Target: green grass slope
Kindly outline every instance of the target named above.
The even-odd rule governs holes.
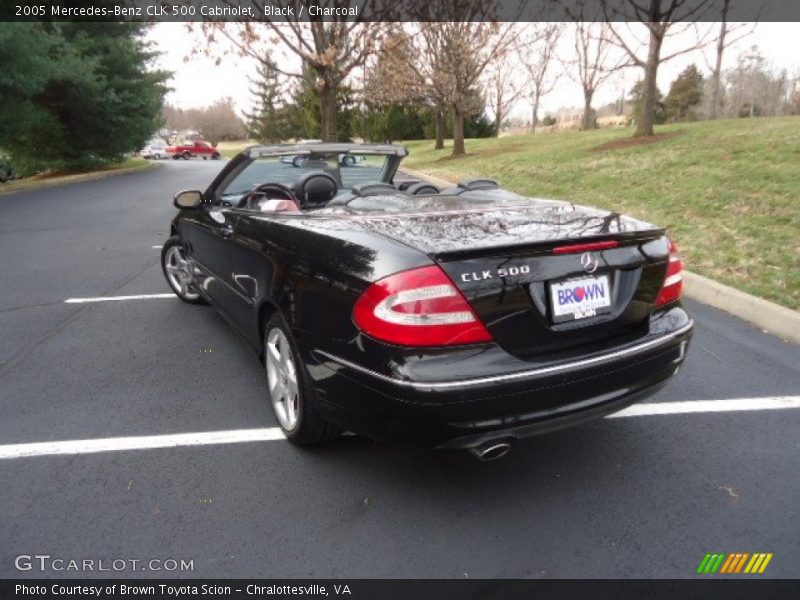
[[[631,129],[601,130],[589,132],[557,132],[467,141],[467,157],[450,159],[451,148],[434,152],[432,141],[408,142],[410,153],[404,165],[453,181],[479,176],[495,178],[505,187],[525,195],[563,199],[619,211],[670,228],[688,269],[796,310],[800,309],[800,117],[729,120],[658,127],[656,140],[645,144],[631,144]]]

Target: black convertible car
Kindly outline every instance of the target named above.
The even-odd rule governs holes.
[[[504,455],[515,440],[612,413],[660,389],[681,367],[692,332],[692,321],[680,303],[682,264],[664,229],[615,213],[558,201],[521,197],[488,180],[469,180],[447,190],[402,176],[399,165],[407,150],[397,145],[320,144],[253,146],[232,159],[206,191],[182,191],[174,197],[178,212],[162,252],[163,271],[172,289],[184,302],[213,304],[262,356],[266,367],[270,403],[287,438],[301,444],[317,443],[344,429],[377,439],[414,441],[441,448],[469,449],[485,460]],[[342,169],[341,155],[359,155],[359,162]],[[304,156],[300,168],[281,161],[282,156]]]

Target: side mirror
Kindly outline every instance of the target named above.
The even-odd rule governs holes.
[[[193,209],[197,208],[202,204],[203,198],[201,191],[191,190],[185,190],[187,191],[182,191],[176,194],[173,201],[174,206],[179,209]]]

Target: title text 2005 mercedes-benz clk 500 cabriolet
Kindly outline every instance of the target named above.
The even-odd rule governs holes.
[[[162,252],[162,267],[171,288],[186,303],[210,302],[261,354],[267,371],[269,399],[286,438],[301,444],[319,443],[344,429],[377,439],[419,442],[439,448],[469,449],[486,460],[504,455],[515,440],[606,415],[659,390],[681,367],[692,332],[692,321],[681,305],[682,264],[665,230],[620,214],[559,201],[521,197],[488,180],[472,179],[447,190],[403,176],[398,167],[407,150],[398,145],[317,144],[254,146],[230,161],[206,191],[184,191],[174,197],[178,212]],[[304,156],[299,168],[281,161],[282,156]],[[342,156],[355,155],[359,160],[342,162]]]

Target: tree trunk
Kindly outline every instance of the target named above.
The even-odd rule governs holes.
[[[438,150],[440,149],[444,149],[445,121],[444,115],[442,109],[437,109],[435,112],[435,128],[436,138],[435,145],[434,149]]]
[[[585,99],[584,109],[581,122],[581,130],[586,130],[595,129],[596,124],[595,121],[591,104],[593,96],[594,90],[590,90],[584,89],[584,101]]]
[[[723,54],[725,49],[725,40],[727,32],[727,16],[729,5],[729,0],[725,0],[723,5],[722,14],[722,20],[720,26],[720,33],[717,41],[716,54],[716,62],[712,77],[712,96],[709,114],[709,120],[717,119],[720,102],[721,71]]]
[[[452,156],[461,156],[465,155],[464,128],[464,110],[456,106],[453,111],[453,147]]]
[[[654,136],[654,116],[657,88],[657,72],[660,61],[660,50],[663,37],[663,31],[653,31],[657,27],[653,24],[650,34],[648,57],[645,69],[645,76],[643,84],[643,96],[634,137]]]
[[[333,142],[338,141],[337,122],[336,87],[326,82],[320,91],[321,115],[321,138],[323,142]]]
[[[498,95],[497,101],[495,107],[496,111],[495,113],[496,117],[494,125],[494,137],[499,138],[501,130],[501,126],[502,116],[501,112],[502,110],[502,95]]]
[[[534,94],[532,102],[532,109],[531,130],[531,134],[535,134],[537,122],[538,122],[538,108],[540,100],[540,96],[538,92]]]

